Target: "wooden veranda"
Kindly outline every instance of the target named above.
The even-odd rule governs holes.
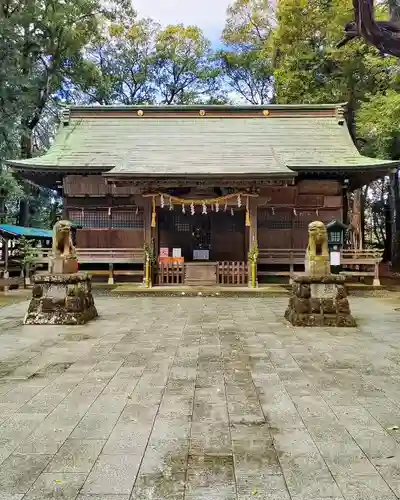
[[[245,261],[222,261],[202,263],[198,265],[191,263],[169,261],[155,264],[153,268],[153,283],[160,286],[193,285],[245,286],[249,284],[251,271],[249,263]],[[77,255],[81,269],[85,269],[89,263],[92,268],[87,271],[94,276],[102,276],[107,278],[109,284],[126,281],[134,281],[143,282],[145,274],[145,259],[144,250],[140,248],[110,249],[99,249],[77,248]],[[295,273],[304,271],[305,249],[260,249],[257,265],[257,281],[261,283],[267,279],[272,283],[276,279],[284,277],[288,279]],[[341,250],[342,273],[348,277],[363,278],[371,278],[375,286],[380,286],[379,268],[383,252],[379,250],[345,250]],[[35,263],[45,266],[49,265],[50,259],[49,250],[43,248]],[[100,270],[100,266],[108,267]]]

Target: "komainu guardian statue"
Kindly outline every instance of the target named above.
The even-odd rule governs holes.
[[[345,276],[330,273],[330,260],[327,229],[324,223],[320,221],[314,221],[308,225],[308,243],[305,260],[305,273],[292,276],[292,290],[288,307],[285,313],[285,318],[294,326],[310,327],[319,326],[355,327],[356,323],[351,313],[345,285]]]
[[[324,223],[320,221],[312,221],[308,227],[308,244],[306,252],[305,265],[305,270],[306,274],[314,276],[326,276],[330,274],[330,261],[328,245],[328,237],[327,230]]]
[[[60,220],[54,225],[53,229],[52,252],[50,269],[52,273],[59,274],[70,274],[78,271],[78,262],[76,258],[76,252],[72,240],[72,223],[67,220]]]
[[[72,241],[72,225],[70,221],[60,220],[54,225],[53,230],[52,252],[49,269],[50,273],[33,275],[32,297],[24,320],[24,324],[37,325],[54,324],[61,325],[81,325],[97,317],[98,314],[93,299],[90,274],[78,272],[78,263],[75,248]]]
[[[66,220],[60,220],[54,225],[53,230],[52,248],[53,258],[75,258],[76,256],[75,248],[72,241],[72,225],[70,221]]]

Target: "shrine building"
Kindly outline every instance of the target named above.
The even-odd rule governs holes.
[[[248,254],[259,250],[258,272],[260,276],[293,270],[302,261],[307,243],[307,226],[312,220],[348,222],[347,194],[373,180],[387,174],[397,163],[361,156],[353,143],[345,119],[345,105],[273,105],[259,106],[191,105],[187,106],[72,106],[63,112],[61,124],[54,142],[46,154],[28,159],[8,162],[19,175],[37,184],[58,190],[64,198],[64,217],[77,224],[76,243],[79,261],[95,272],[108,274],[111,281],[125,274],[139,281],[143,279],[145,250],[154,257],[155,284],[245,284],[248,279]]]

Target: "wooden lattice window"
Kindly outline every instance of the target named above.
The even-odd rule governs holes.
[[[144,225],[143,215],[143,211],[134,209],[130,210],[120,210],[112,209],[111,216],[111,227],[117,229],[143,229]]]
[[[231,208],[226,211],[222,211],[217,213],[212,214],[212,225],[214,229],[220,232],[224,232],[241,233],[244,231],[244,212],[243,210],[235,212],[235,210],[232,215]]]
[[[293,224],[294,228],[299,229],[308,228],[309,223],[318,219],[318,218],[315,211],[311,211],[309,212],[305,211],[301,211],[294,217],[293,222]]]
[[[324,204],[324,197],[323,195],[311,194],[299,194],[297,200],[297,206],[300,207],[322,207]]]
[[[174,214],[172,218],[173,229],[179,232],[189,232],[193,229],[187,217],[183,215],[175,214]]]
[[[85,229],[107,229],[109,226],[109,221],[108,210],[101,209],[87,210],[75,210],[69,210],[69,219],[80,226]]]
[[[258,213],[258,227],[264,229],[292,229],[292,220],[293,216],[292,211],[284,210],[277,210],[273,211],[272,209],[260,209]]]
[[[70,221],[79,225],[79,226],[83,226],[83,219],[84,213],[82,210],[78,210],[74,209],[75,210],[70,209],[68,212],[68,217]]]

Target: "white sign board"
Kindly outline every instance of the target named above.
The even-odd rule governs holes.
[[[330,254],[330,265],[333,266],[340,266],[340,259],[341,255],[340,252],[334,251],[333,250]]]
[[[175,258],[180,258],[182,257],[181,252],[181,248],[173,248],[172,256]]]
[[[193,250],[193,260],[209,260],[209,250]]]
[[[334,284],[330,284],[315,283],[311,284],[311,298],[326,299],[335,298],[337,292],[336,287]]]

